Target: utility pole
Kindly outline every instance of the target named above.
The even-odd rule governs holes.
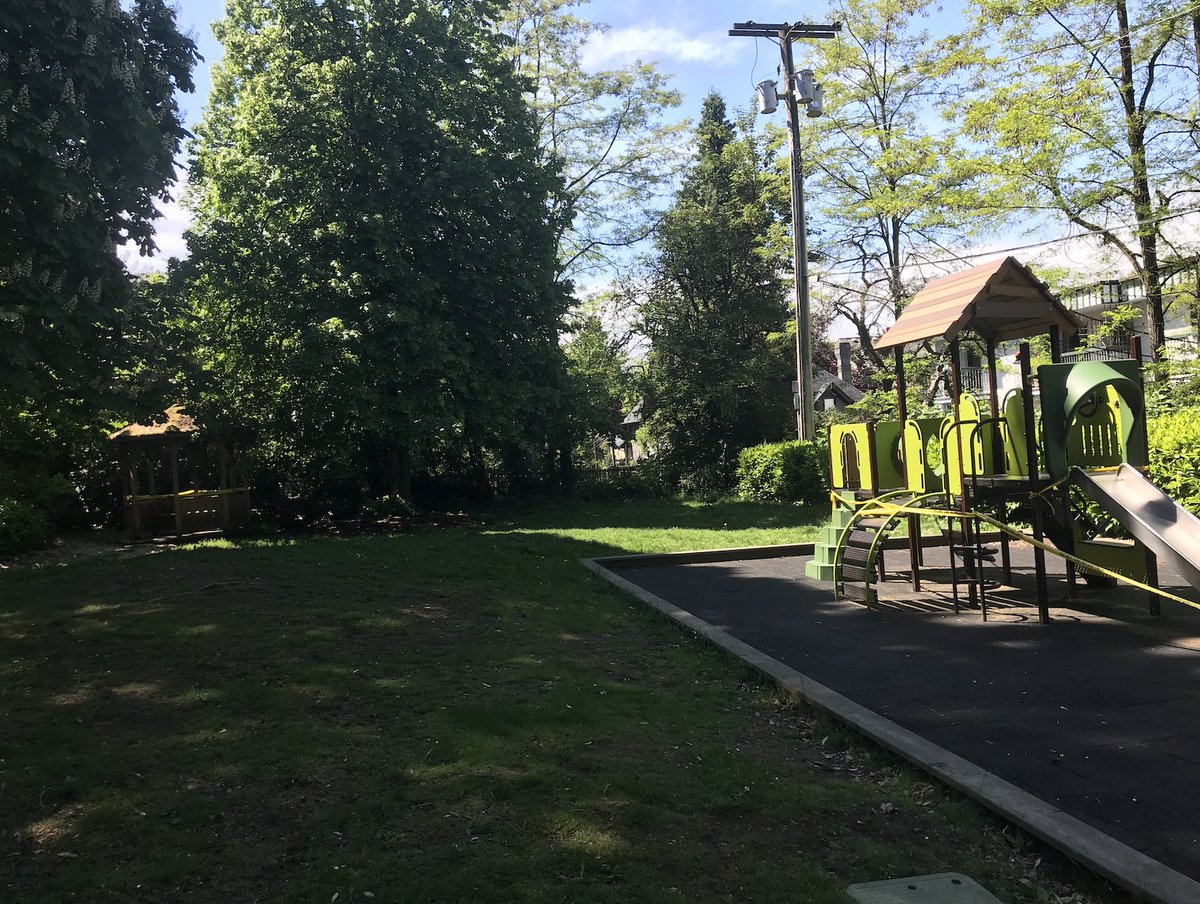
[[[781,50],[781,69],[784,81],[783,99],[785,103],[789,136],[792,216],[793,224],[792,248],[796,318],[796,363],[799,401],[796,407],[798,437],[802,440],[814,439],[815,425],[812,385],[812,350],[808,271],[807,233],[803,186],[803,164],[800,144],[798,88],[792,50],[792,42],[799,39],[832,39],[841,31],[841,23],[818,25],[795,23],[761,24],[749,21],[735,24],[727,33],[731,36],[761,37],[778,40]],[[811,105],[809,115],[820,115],[819,100],[814,113]],[[773,112],[773,97],[772,106],[763,112]]]

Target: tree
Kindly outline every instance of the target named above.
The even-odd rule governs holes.
[[[538,120],[540,148],[545,158],[562,165],[566,190],[556,198],[560,273],[574,277],[611,266],[614,254],[647,238],[657,220],[659,204],[683,162],[680,141],[686,123],[665,120],[682,99],[653,64],[642,63],[590,73],[583,69],[582,55],[589,38],[607,28],[601,24],[583,20],[569,12],[580,0],[516,0],[505,14],[499,27],[511,41],[511,50],[517,70],[530,81],[530,101]]]
[[[232,0],[216,32],[226,46],[190,169],[197,225],[191,236],[191,284],[213,387],[208,406],[227,421],[250,426],[258,455],[279,483],[281,505],[358,499],[368,481],[373,491],[406,493],[412,464],[454,445],[482,472],[492,460],[515,461],[514,446],[544,434],[543,411],[557,405],[562,359],[557,340],[568,297],[555,275],[557,174],[538,160],[536,125],[499,35],[489,25],[496,8],[485,0],[452,5],[391,0]]]
[[[564,347],[567,363],[569,412],[571,423],[573,445],[587,444],[592,449],[597,439],[611,440],[617,435],[629,394],[628,357],[623,343],[609,334],[599,316],[593,313],[579,313],[572,320],[570,338]]]
[[[875,369],[887,365],[873,348],[873,340],[897,315],[921,281],[925,262],[945,257],[949,249],[966,238],[980,218],[970,207],[972,174],[950,128],[939,127],[937,108],[946,88],[936,71],[937,51],[919,22],[933,4],[928,0],[839,0],[832,17],[844,23],[840,40],[813,42],[814,67],[825,90],[825,116],[811,121],[805,128],[815,220],[821,228],[821,274],[812,291],[833,316],[847,319],[856,331],[862,351]]]
[[[715,93],[706,98],[696,133],[698,156],[660,227],[644,290],[643,327],[652,344],[648,357],[651,412],[646,427],[661,464],[671,478],[701,475],[712,485],[730,481],[741,448],[785,437],[792,422],[790,385],[793,364],[782,332],[788,312],[783,281],[784,264],[768,237],[776,217],[767,201],[771,180],[766,149],[743,126],[740,130],[727,120],[725,102]]]
[[[185,135],[174,92],[192,90],[191,71],[197,55],[194,43],[178,33],[173,12],[162,0],[138,0],[125,9],[115,0],[32,0],[4,5],[0,13],[0,366],[6,375],[0,393],[36,397],[99,391],[122,308],[129,296],[127,276],[115,253],[115,243],[128,240],[147,252],[153,248],[154,199],[169,200],[176,154]]]
[[[977,0],[974,43],[960,41],[958,51],[974,73],[973,94],[964,108],[966,135],[986,146],[985,161],[997,188],[997,204],[1011,209],[1060,217],[1118,251],[1143,282],[1149,341],[1156,356],[1164,341],[1163,283],[1171,274],[1165,257],[1192,257],[1196,246],[1172,244],[1165,225],[1177,216],[1194,210],[1194,203],[1180,209],[1179,202],[1197,195],[1196,53],[1191,5],[1152,3],[1136,5],[1126,0],[1071,0],[1065,3]]]

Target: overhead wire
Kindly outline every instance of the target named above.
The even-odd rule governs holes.
[[[1013,252],[1091,237],[1097,234],[1096,233],[1073,234],[997,249],[963,253],[939,259],[927,259],[917,262],[922,266],[935,266],[956,263],[978,258],[1003,255]],[[1200,213],[1200,206],[1145,220],[1137,225],[1150,225]],[[840,270],[832,269],[813,273],[819,278],[826,276],[852,276],[862,272],[860,268]],[[1116,227],[1122,229],[1133,229],[1133,226]]]

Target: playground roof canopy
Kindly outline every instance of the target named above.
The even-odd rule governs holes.
[[[186,437],[197,432],[199,428],[192,417],[186,413],[184,405],[177,404],[170,407],[164,413],[166,419],[148,424],[131,424],[109,435],[110,440],[121,442],[160,439],[167,437]]]
[[[876,349],[895,348],[914,342],[937,338],[952,340],[963,330],[970,329],[984,338],[998,341],[1031,337],[1057,327],[1065,334],[1074,334],[1079,328],[1078,322],[1055,295],[1023,265],[1010,256],[932,280],[921,289],[893,324],[875,344]]]

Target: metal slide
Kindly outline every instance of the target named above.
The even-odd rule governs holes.
[[[1096,473],[1073,467],[1070,472],[1070,480],[1125,527],[1131,535],[1176,569],[1195,588],[1200,589],[1200,519],[1179,505],[1132,466],[1124,462],[1115,471]]]

